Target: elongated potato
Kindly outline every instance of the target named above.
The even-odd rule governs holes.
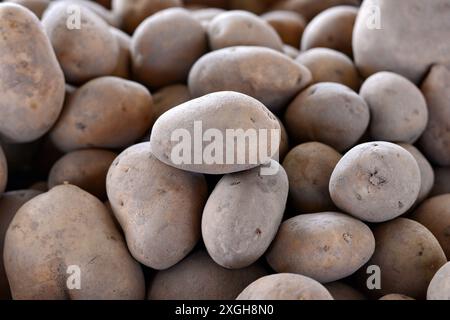
[[[2,148],[0,145],[0,195],[1,197],[1,193],[5,190],[7,182],[8,176],[8,170],[7,161]]]
[[[10,2],[18,4],[23,6],[30,10],[40,19],[42,15],[49,5],[50,4],[50,0],[8,0],[4,2]]]
[[[11,141],[19,143],[30,142],[36,140],[45,134],[57,120],[62,108],[64,97],[64,77],[49,41],[37,17],[24,7],[15,4],[0,3],[0,71],[1,77],[0,82],[3,98],[0,103],[0,135]]]
[[[427,292],[427,300],[450,300],[450,263],[448,262],[438,270],[432,279],[428,287]]]
[[[162,114],[176,106],[191,100],[191,96],[189,90],[187,86],[182,84],[177,84],[165,87],[164,87],[159,90],[153,94],[154,107],[155,119],[158,119]]]
[[[131,46],[131,37],[119,29],[110,26],[110,31],[116,38],[118,42],[119,48],[119,56],[114,70],[111,75],[127,79],[131,79],[131,54],[130,50]]]
[[[261,17],[271,25],[277,32],[281,38],[284,43],[290,45],[295,48],[298,48],[301,41],[302,35],[306,25],[306,22],[302,16],[297,13],[292,11],[287,11],[279,10],[265,13]]]
[[[145,294],[144,277],[140,266],[129,254],[123,239],[106,208],[99,200],[77,187],[71,185],[57,186],[49,191],[30,200],[17,212],[8,229],[5,240],[4,255],[5,268],[14,299],[121,299],[142,299]],[[69,278],[72,274],[75,279],[78,273],[80,289],[71,289],[67,284],[78,285],[77,280]]]

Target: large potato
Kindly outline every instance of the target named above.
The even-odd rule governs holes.
[[[300,14],[308,21],[312,20],[316,15],[325,10],[331,7],[341,5],[359,5],[360,0],[319,0],[282,0],[274,5],[273,9],[284,10],[289,10],[294,11]]]
[[[27,202],[16,214],[10,225],[6,235],[4,250],[4,263],[13,298],[18,299],[141,299],[145,296],[145,286],[143,274],[140,266],[129,254],[123,239],[106,208],[100,201],[88,193],[72,185],[62,185],[54,188],[48,192],[38,196]],[[68,289],[71,266],[79,267],[80,274],[80,289]]]
[[[158,119],[162,114],[171,109],[192,99],[189,90],[187,86],[182,84],[174,84],[176,85],[167,86],[162,88],[153,94],[154,107],[155,119]]]
[[[200,238],[201,214],[207,195],[207,186],[203,175],[192,174],[166,165],[154,157],[149,142],[136,145],[127,149],[115,160],[108,173],[107,180],[107,191],[111,206],[118,221],[124,231],[130,252],[140,262],[154,269],[166,269],[174,265],[184,258],[194,247]]]
[[[1,198],[1,193],[5,190],[7,182],[8,176],[8,170],[7,161],[2,148],[0,145],[0,196]]]
[[[333,201],[340,209],[362,220],[372,222],[382,222],[396,218],[410,209],[417,199],[421,186],[421,179],[419,166],[413,156],[402,147],[388,142],[371,142],[358,145],[345,154],[336,167],[332,174],[330,181],[330,194]]]
[[[438,270],[432,279],[427,290],[427,300],[450,300],[450,262],[448,262]]]
[[[287,11],[280,10],[276,11],[271,11],[261,16],[264,20],[268,22],[277,32],[281,38],[284,43],[292,46],[293,47],[298,48],[306,25],[305,19],[297,13],[292,11]]]
[[[334,300],[346,300],[344,301],[353,300],[367,300],[367,298],[360,292],[347,284],[346,283],[337,281],[338,282],[334,282],[330,283],[324,285],[327,290],[329,291],[332,296]]]
[[[242,290],[251,283],[261,277],[267,275],[267,272],[260,266],[256,264],[239,270],[229,270],[218,265],[203,251],[199,251],[190,255],[176,265],[169,269],[157,272],[149,284],[148,299],[153,300],[230,300],[235,299]]]
[[[36,16],[22,6],[8,3],[0,3],[0,72],[1,76],[0,83],[3,98],[0,103],[0,135],[9,140],[22,143],[36,140],[45,134],[57,120],[62,108],[64,97],[64,77],[49,41]]]
[[[310,278],[300,275],[283,273],[285,274],[276,274],[263,277],[255,281],[242,291],[236,300],[334,300],[326,288],[316,281]]]
[[[116,38],[118,42],[119,46],[119,56],[114,71],[110,74],[113,76],[122,77],[120,78],[130,79],[131,75],[131,55],[130,51],[131,45],[131,37],[119,29],[110,26],[110,31]]]
[[[42,18],[42,15],[49,5],[50,4],[50,0],[7,0],[4,2],[10,2],[22,5],[23,6],[32,11],[38,18]]]
[[[190,92],[195,98],[212,92],[229,90],[244,93],[260,101],[272,111],[277,112],[281,111],[293,97],[311,81],[311,74],[307,69],[283,54],[267,48],[242,46],[218,50],[207,54],[198,60],[191,69],[188,80]]]
[[[281,273],[285,272],[305,275],[322,283],[330,282],[342,279],[353,274],[370,259],[375,249],[375,240],[370,228],[363,223],[345,214],[333,212],[320,213],[300,215],[283,222],[273,243],[266,256],[268,262],[274,270]]]
[[[138,83],[115,77],[100,77],[87,83],[78,89],[67,101],[61,116],[50,134],[52,140],[58,148],[64,151],[70,151],[85,148],[118,148],[128,146],[144,135],[146,131],[150,128],[153,121],[153,104],[151,95],[146,88]]]

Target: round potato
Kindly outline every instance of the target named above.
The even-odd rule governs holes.
[[[25,7],[31,11],[40,19],[50,3],[50,0],[7,0],[4,2],[10,2],[15,3],[21,5]]]
[[[381,300],[393,300],[397,301],[412,300],[416,300],[412,298],[405,295],[399,294],[388,294],[378,299]]]
[[[340,154],[332,148],[321,143],[315,142],[310,142],[298,146],[292,149],[287,155],[284,160],[283,165],[289,179],[289,202],[295,210],[306,213],[321,212],[329,210],[334,210],[335,206],[331,199],[329,192],[329,183],[331,175],[336,165],[341,158]]]
[[[324,285],[327,290],[329,291],[332,296],[334,300],[343,300],[347,301],[352,300],[367,300],[367,298],[360,292],[347,284],[343,282],[337,282],[332,282]]]
[[[271,25],[277,32],[281,38],[284,43],[289,45],[295,48],[298,48],[306,25],[306,21],[302,16],[297,13],[292,11],[287,11],[279,10],[265,13],[261,17]]]
[[[446,167],[437,167],[435,168],[434,169],[434,173],[435,179],[433,187],[430,193],[430,196],[435,196],[450,193],[450,168]]]
[[[283,273],[285,274],[276,274],[263,277],[255,281],[242,291],[236,300],[334,300],[326,288],[316,281],[310,278],[300,275]]]
[[[61,116],[50,134],[51,139],[58,148],[65,152],[85,148],[118,148],[128,146],[145,134],[152,124],[153,120],[153,104],[151,95],[146,88],[138,83],[115,77],[102,77],[90,81],[78,89],[67,102]]]
[[[283,222],[273,243],[266,255],[267,261],[274,270],[280,273],[285,272],[305,275],[322,283],[326,283],[342,279],[353,274],[369,260],[375,249],[375,240],[370,228],[360,221],[341,213],[331,212],[299,215]]]
[[[272,111],[277,112],[281,111],[296,94],[311,82],[311,74],[307,69],[283,54],[267,48],[257,47],[239,46],[215,51],[205,55],[196,62],[190,71],[188,83],[190,91],[193,97],[198,97],[212,92],[229,90],[244,93],[260,101]]]
[[[340,209],[362,220],[372,222],[383,222],[396,218],[410,209],[417,199],[421,186],[421,179],[419,166],[413,156],[402,147],[388,142],[371,142],[358,145],[345,154],[336,166],[330,180],[330,194],[333,201]]]
[[[14,217],[6,234],[4,250],[4,263],[13,298],[17,300],[78,299],[84,300],[93,299],[142,299],[145,295],[145,284],[141,267],[129,254],[123,239],[106,208],[100,201],[88,193],[73,185],[63,185],[54,188],[48,192],[33,198],[20,208]],[[70,289],[67,285],[70,275],[81,274],[79,289]],[[75,280],[74,287],[78,287]]]
[[[155,115],[154,118],[157,119],[164,113],[174,107],[184,103],[192,99],[189,90],[187,86],[182,84],[176,84],[170,86],[164,87],[159,90],[153,94],[154,110]]]
[[[426,102],[424,97],[418,88],[411,82],[407,79],[399,75],[389,72],[379,72],[368,78],[363,84],[360,91],[361,96],[369,106],[371,114],[370,133],[372,138],[376,140],[398,142],[413,143],[419,138],[426,128],[428,120],[428,111]]]
[[[131,55],[130,51],[131,45],[131,37],[122,31],[114,27],[110,27],[110,31],[116,38],[118,42],[119,46],[119,57],[115,68],[111,75],[127,79],[131,79]]]
[[[1,76],[0,81],[3,98],[0,103],[0,135],[7,140],[18,143],[31,142],[43,136],[55,123],[62,109],[64,98],[64,77],[49,41],[37,17],[23,6],[9,3],[0,3],[0,72]]]
[[[450,262],[448,262],[438,270],[432,279],[428,287],[427,294],[427,300],[450,300]]]
[[[0,145],[0,196],[1,198],[1,193],[5,190],[7,182],[8,176],[8,170],[7,161],[2,148]]]
[[[368,126],[370,115],[368,106],[361,97],[348,87],[335,83],[325,82],[315,84],[302,91],[293,101],[288,107],[284,117],[286,128],[291,139],[296,143],[312,141],[317,141],[326,144],[340,152],[342,152],[355,145],[363,135]]]

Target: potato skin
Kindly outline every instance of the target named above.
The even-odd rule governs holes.
[[[427,292],[427,300],[450,300],[450,262],[448,262],[438,270],[432,279],[428,287]]]
[[[8,0],[4,2],[9,2],[18,4],[23,6],[30,10],[40,19],[42,15],[49,5],[50,4],[50,0]]]
[[[405,295],[399,294],[388,294],[378,299],[381,300],[395,300],[393,301],[416,300],[412,298]]]
[[[277,11],[271,11],[264,14],[261,17],[271,25],[277,32],[281,38],[284,43],[289,45],[295,48],[298,48],[306,25],[306,21],[302,16],[297,13],[292,11],[287,11],[279,10]]]
[[[157,272],[150,283],[148,293],[148,299],[153,300],[234,300],[242,290],[251,283],[261,277],[267,275],[267,271],[257,264],[242,269],[234,270],[230,270],[217,265],[208,255],[205,251],[198,251],[193,253],[176,265],[169,269]]]
[[[166,86],[157,91],[153,95],[154,107],[155,117],[153,118],[157,119],[164,113],[169,110],[175,107],[192,99],[189,90],[187,86],[182,84],[176,84],[174,85]]]
[[[119,48],[119,56],[116,65],[115,70],[110,75],[120,77],[126,79],[131,79],[131,54],[130,50],[131,46],[131,37],[119,29],[110,26],[110,31],[116,38],[118,42]]]
[[[161,270],[169,268],[183,259],[194,247],[200,238],[201,214],[207,195],[207,186],[203,175],[194,174],[170,167],[156,159],[151,150],[150,143],[141,143],[127,149],[115,160],[108,173],[106,185],[109,199],[114,213],[124,232],[130,252],[138,261],[151,268]]]
[[[277,235],[266,255],[267,261],[274,270],[280,273],[287,272],[305,275],[322,283],[326,283],[342,279],[353,274],[370,259],[375,249],[375,240],[371,231],[365,224],[345,214],[334,212],[324,212],[320,213],[299,215],[282,223]]]
[[[347,284],[343,282],[335,281],[337,282],[332,282],[324,285],[325,288],[329,291],[332,296],[334,300],[342,300],[346,301],[351,300],[367,300],[367,297],[357,290]]]
[[[289,45],[283,45],[283,53],[292,59],[296,59],[300,53],[301,52],[297,49]]]
[[[332,296],[325,287],[324,287],[318,282],[310,278],[301,275],[293,274],[284,273],[280,274],[276,274],[263,277],[255,281],[242,291],[236,300],[333,300]]]
[[[7,160],[3,151],[2,147],[0,145],[0,195],[1,197],[1,193],[5,190],[8,178],[8,171]]]
[[[104,205],[96,198],[75,186],[63,185],[54,188],[48,192],[38,196],[27,202],[16,214],[8,229],[5,240],[4,255],[5,268],[10,285],[13,298],[18,300],[76,299],[86,300],[91,299],[142,299],[145,294],[144,278],[140,265],[129,255],[124,241]],[[70,290],[66,287],[67,269],[71,265],[78,265],[82,275],[81,290]],[[36,214],[42,212],[46,214]]]
[[[115,77],[102,77],[90,81],[78,89],[67,102],[61,116],[50,134],[52,141],[60,150],[69,151],[85,148],[118,148],[128,146],[144,135],[146,131],[150,128],[153,121],[153,103],[151,95],[145,87],[138,83]]]
[[[435,166],[434,171],[435,178],[433,187],[431,191],[430,196],[436,196],[448,193],[450,193],[450,168],[446,167],[436,167]]]
[[[283,10],[289,10],[297,12],[301,15],[308,21],[312,20],[316,15],[325,10],[331,7],[342,5],[355,5],[355,6],[360,4],[360,0],[323,0],[319,1],[315,0],[283,0],[276,2],[272,9]]]
[[[406,212],[415,203],[421,187],[420,171],[417,162],[411,154],[400,146],[386,142],[371,142],[358,145],[345,154],[333,171],[330,181],[330,194],[333,201],[340,209],[364,221],[373,222],[384,222],[395,218]]]
[[[0,82],[3,98],[0,104],[0,133],[5,139],[17,143],[31,142],[43,136],[57,120],[62,108],[64,97],[64,77],[49,41],[37,17],[24,7],[10,3],[0,3],[0,71],[1,77]]]
[[[302,89],[311,82],[311,74],[307,69],[283,54],[267,48],[247,46],[239,46],[215,51],[205,55],[196,62],[190,71],[188,83],[190,91],[193,97],[198,97],[212,92],[228,90],[246,94],[260,101],[273,112],[278,112],[284,109],[289,101]]]

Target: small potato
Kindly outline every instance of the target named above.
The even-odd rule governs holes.
[[[296,12],[279,10],[280,11],[271,11],[264,14],[261,17],[271,25],[277,32],[281,38],[284,43],[289,45],[295,48],[298,48],[306,25],[306,22],[304,18]]]
[[[435,196],[450,193],[450,168],[446,167],[435,167],[434,170],[435,179],[433,187],[430,193],[430,196]]]
[[[296,59],[300,53],[301,52],[297,49],[289,45],[283,45],[283,53],[288,56],[292,59]]]
[[[170,86],[164,87],[154,93],[153,95],[155,119],[158,119],[162,114],[171,109],[192,99],[189,90],[187,86],[182,84],[176,84]]]
[[[118,148],[128,146],[145,134],[152,124],[153,120],[153,104],[151,95],[146,88],[138,83],[115,77],[100,77],[87,83],[78,89],[67,101],[61,116],[49,135],[58,148],[65,152],[85,148]]]
[[[112,165],[108,173],[106,185],[109,200],[113,211],[125,234],[129,249],[134,258],[145,265],[154,269],[162,270],[171,267],[183,259],[194,247],[200,238],[201,214],[207,195],[207,186],[203,175],[193,174],[170,167],[156,159],[151,150],[150,142],[135,145],[122,152]]]
[[[326,283],[342,279],[353,274],[369,260],[375,249],[375,240],[370,228],[363,223],[345,214],[333,212],[320,213],[299,215],[283,222],[273,243],[266,255],[269,265],[276,271],[280,273],[284,272],[301,274],[323,283]]]
[[[78,300],[101,299],[142,299],[145,295],[145,282],[141,267],[128,253],[125,242],[104,205],[96,198],[75,186],[63,185],[54,188],[48,192],[33,198],[20,208],[14,217],[6,234],[4,250],[4,264],[14,300],[50,300],[71,299]],[[78,266],[81,276],[81,289],[68,291],[66,283],[70,266]]]
[[[357,70],[352,60],[343,53],[327,48],[314,48],[300,53],[296,59],[296,61],[308,68],[312,75],[312,84],[323,82],[336,82],[347,86],[356,91],[360,90],[361,80]]]
[[[367,299],[362,293],[350,286],[343,282],[330,282],[332,283],[324,284],[325,288],[329,291],[332,296],[334,300],[346,300],[344,301],[353,300],[367,300]]]
[[[333,201],[340,209],[362,220],[370,222],[384,222],[395,218],[403,214],[416,202],[421,186],[421,179],[419,166],[413,156],[402,147],[388,142],[371,142],[358,145],[345,154],[336,166],[330,180],[330,194]]]
[[[416,300],[412,298],[405,295],[399,294],[388,294],[378,299],[381,300],[394,300],[398,301],[407,300]]]
[[[295,210],[306,213],[321,212],[329,210],[333,210],[336,208],[330,197],[329,190],[329,183],[331,175],[336,165],[342,157],[339,153],[329,146],[316,142],[310,142],[298,146],[292,149],[285,158],[283,164],[289,179],[289,201],[291,205]]]
[[[448,262],[438,270],[432,279],[428,287],[427,294],[427,300],[450,300],[450,262]]]
[[[358,8],[353,6],[336,6],[323,11],[314,18],[307,26],[304,31],[301,43],[301,48],[303,51],[308,49],[320,47],[333,49],[341,52],[350,57],[353,57],[352,44],[352,36],[353,28],[358,12]]]
[[[169,269],[157,272],[150,283],[148,293],[148,299],[153,300],[234,300],[242,290],[252,282],[268,274],[261,266],[256,264],[239,270],[229,270],[218,265],[203,251],[197,251],[187,257],[181,262]]]
[[[119,46],[119,57],[115,69],[110,75],[120,77],[126,79],[131,79],[131,55],[130,51],[131,45],[131,37],[122,31],[114,27],[110,27],[110,31],[116,38],[118,42]]]
[[[263,277],[255,281],[245,288],[237,298],[237,300],[334,300],[327,289],[318,282],[310,278],[301,275],[284,273],[282,274],[276,274]]]
[[[131,52],[134,75],[139,82],[151,87],[160,87],[181,82],[185,82],[192,66],[207,50],[207,43],[206,34],[200,23],[193,18],[187,10],[178,8],[164,10],[154,15],[144,21],[132,36]]]
[[[312,141],[317,141],[326,144],[340,152],[342,152],[355,145],[362,136],[368,127],[370,115],[368,106],[361,97],[349,88],[343,85],[335,83],[324,82],[313,85],[302,91],[293,101],[288,107],[284,117],[286,128],[291,139],[296,143]]]
[[[205,55],[196,62],[190,71],[188,83],[192,96],[197,97],[213,92],[229,90],[244,93],[260,101],[273,112],[280,112],[298,92],[309,84],[311,80],[311,73],[304,67],[283,54],[267,48],[243,46],[239,46],[215,51]]]
[[[2,148],[0,145],[0,196],[1,198],[1,193],[5,190],[7,182],[8,176],[8,170],[7,161]]]
[[[407,79],[399,75],[389,72],[379,72],[368,78],[363,84],[360,91],[360,95],[367,103],[370,109],[371,114],[370,133],[372,138],[376,140],[397,142],[414,143],[422,134],[427,126],[428,118],[428,111],[426,102],[424,97],[418,88],[411,82]]]
[[[111,164],[117,156],[116,153],[104,150],[96,149],[86,149],[68,153],[58,160],[53,166],[49,174],[48,183],[49,189],[59,185],[68,183],[79,187],[95,196],[101,200],[106,199],[106,189],[105,185],[107,172]]]
[[[8,0],[4,2],[10,2],[18,4],[23,6],[30,10],[40,19],[50,3],[50,0]]]
[[[280,37],[271,25],[259,17],[252,13],[238,10],[234,10],[223,13],[215,17],[208,25],[208,34],[210,49],[216,50],[228,47],[239,46],[256,46],[267,47],[281,52],[283,48],[283,43]]]

